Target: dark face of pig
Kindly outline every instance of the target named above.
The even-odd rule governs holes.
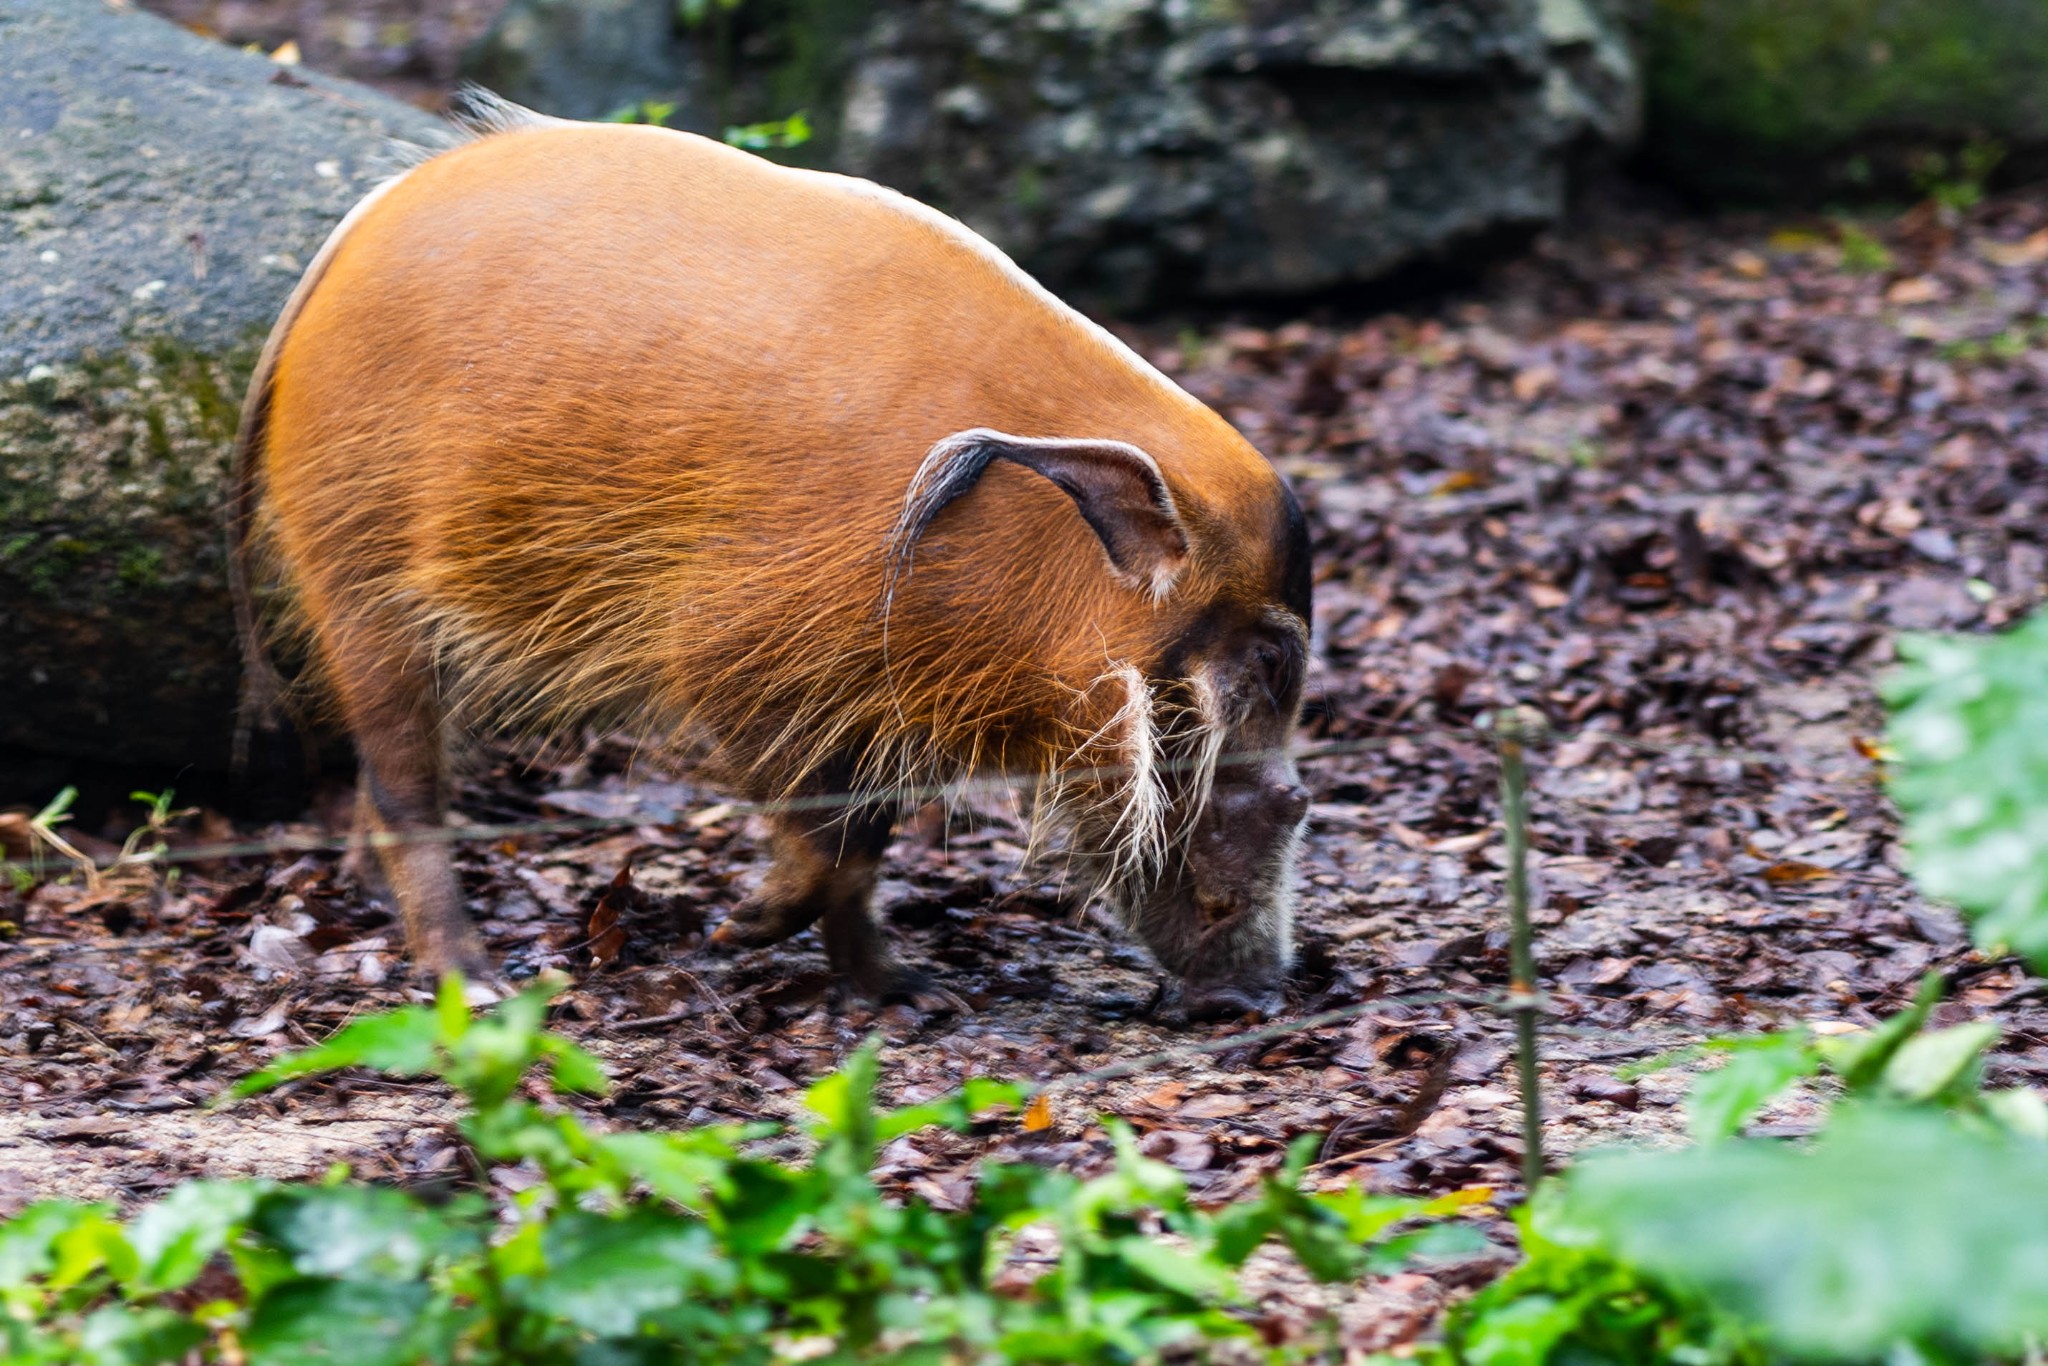
[[[1136,930],[1165,967],[1180,975],[1180,1005],[1190,1019],[1273,1013],[1279,1009],[1291,959],[1295,858],[1310,799],[1286,750],[1300,707],[1308,639],[1308,555],[1305,530],[1290,497],[1281,602],[1217,614],[1206,633],[1193,638],[1177,671],[1192,702],[1184,711],[1205,750],[1173,779],[1175,841],[1157,880],[1125,907]]]

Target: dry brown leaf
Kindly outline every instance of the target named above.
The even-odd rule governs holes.
[[[1831,870],[1799,860],[1780,860],[1763,869],[1762,876],[1766,882],[1775,885],[1785,885],[1805,883],[1835,878],[1837,874]]]
[[[30,818],[25,814],[10,812],[0,814],[0,854],[11,859],[24,859],[30,857],[35,850],[37,842],[31,829]]]
[[[1899,280],[1887,289],[1884,296],[1887,303],[1903,306],[1910,306],[1935,302],[1944,297],[1944,291],[1938,281],[1931,277],[1922,275]]]
[[[2009,268],[2033,265],[2048,259],[2048,228],[2043,228],[2016,242],[1981,241],[1977,246],[1978,253],[1993,265]]]
[[[1212,1164],[1215,1156],[1215,1144],[1202,1135],[1182,1130],[1158,1129],[1147,1135],[1138,1146],[1144,1155],[1166,1163],[1183,1172],[1203,1171]]]
[[[1180,1107],[1179,1113],[1183,1118],[1200,1119],[1221,1119],[1248,1113],[1252,1108],[1251,1103],[1241,1095],[1213,1094],[1199,1097]]]
[[[600,968],[619,956],[626,944],[626,934],[619,922],[621,912],[629,902],[635,891],[631,875],[631,863],[623,863],[593,909],[586,927],[593,968]]]
[[[1186,1091],[1186,1083],[1179,1081],[1168,1081],[1154,1090],[1136,1099],[1136,1104],[1164,1110],[1175,1108]]]
[[[1531,402],[1541,397],[1556,385],[1560,374],[1555,367],[1547,364],[1540,364],[1519,371],[1511,382],[1511,389],[1516,399],[1523,402]]]

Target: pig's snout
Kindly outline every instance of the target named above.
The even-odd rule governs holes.
[[[1274,890],[1275,859],[1290,847],[1290,837],[1306,815],[1310,799],[1307,789],[1290,777],[1233,788],[1218,787],[1204,812],[1189,846],[1188,858],[1203,922],[1213,926],[1245,911]]]
[[[1188,860],[1200,933],[1184,973],[1181,1005],[1189,1020],[1273,1015],[1280,1010],[1291,951],[1290,925],[1292,851],[1310,802],[1309,792],[1290,773],[1217,788],[1189,843]]]

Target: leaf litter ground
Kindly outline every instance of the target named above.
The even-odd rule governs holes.
[[[1993,628],[2022,616],[2043,593],[2048,371],[2037,322],[2048,274],[2048,195],[1993,200],[1958,225],[1921,211],[1873,225],[1889,267],[1850,270],[1833,230],[1612,209],[1461,299],[1362,321],[1141,331],[1134,340],[1271,454],[1297,482],[1318,537],[1317,631],[1305,747],[1339,751],[1314,762],[1294,1015],[1368,1002],[1356,1020],[1240,1045],[1241,1025],[1179,1030],[1150,1014],[1157,980],[1143,953],[1064,896],[1056,869],[1020,869],[1022,829],[1001,805],[915,818],[891,850],[879,904],[900,950],[960,997],[962,1012],[835,1009],[815,937],[727,959],[699,946],[762,869],[763,844],[749,819],[607,739],[569,755],[493,751],[466,778],[457,806],[467,820],[625,819],[629,826],[461,846],[464,882],[492,950],[518,973],[558,967],[575,977],[559,1026],[608,1059],[618,1087],[591,1111],[605,1124],[654,1127],[789,1114],[805,1085],[879,1030],[889,1099],[918,1100],[975,1073],[1049,1081],[1164,1052],[1175,1056],[1116,1079],[1056,1087],[1047,1114],[897,1140],[885,1153],[885,1178],[941,1206],[961,1201],[977,1161],[994,1154],[1093,1169],[1108,1156],[1098,1116],[1122,1115],[1210,1201],[1246,1191],[1300,1132],[1326,1134],[1315,1179],[1405,1193],[1516,1184],[1521,1151],[1507,1024],[1482,1004],[1507,976],[1496,764],[1474,721],[1503,704],[1537,708],[1554,732],[1534,757],[1531,798],[1550,1142],[1562,1154],[1599,1141],[1677,1139],[1683,1065],[1623,1082],[1616,1070],[1710,1035],[1801,1021],[1847,1029],[1899,1008],[1928,969],[1950,980],[1942,1023],[1987,1017],[2007,1030],[1992,1079],[2026,1083],[2048,1070],[2048,1007],[2018,965],[1972,954],[1955,917],[1912,893],[1872,757],[1882,723],[1871,690],[1896,630]],[[0,917],[19,927],[0,947],[0,1213],[52,1194],[140,1202],[193,1174],[310,1175],[343,1161],[362,1175],[421,1185],[462,1179],[444,1094],[387,1080],[313,1083],[220,1113],[202,1108],[229,1080],[363,1012],[409,998],[391,912],[342,876],[331,853],[196,864],[177,879],[87,889],[55,882],[0,893]],[[1348,1348],[1395,1346],[1498,1260],[1386,1277],[1338,1302]],[[1322,1294],[1278,1272],[1257,1284],[1276,1329],[1316,1313]],[[1794,1134],[1813,1120],[1810,1100],[1769,1111],[1765,1127]],[[262,837],[202,814],[178,838]]]

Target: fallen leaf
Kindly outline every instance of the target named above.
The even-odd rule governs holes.
[[[2005,268],[2021,267],[2036,264],[2048,259],[2048,228],[2043,228],[2016,242],[1980,241],[1976,247],[1980,255],[1994,265]]]
[[[1138,1098],[1134,1103],[1162,1110],[1167,1110],[1175,1108],[1186,1091],[1186,1083],[1179,1081],[1169,1081],[1154,1090]]]
[[[1795,860],[1781,860],[1766,867],[1761,874],[1765,881],[1774,885],[1798,884],[1835,878],[1837,874],[1830,870],[1811,863]]]
[[[1884,298],[1887,303],[1904,306],[1911,306],[1935,302],[1943,298],[1944,292],[1940,284],[1931,277],[1922,275],[1899,280],[1886,290]]]
[[[629,861],[622,864],[591,912],[587,927],[588,944],[593,968],[601,968],[618,957],[627,942],[626,932],[619,922],[621,913],[632,901],[637,892],[632,880],[631,865]]]
[[[1215,1145],[1202,1135],[1182,1130],[1159,1129],[1145,1136],[1139,1146],[1142,1153],[1184,1172],[1200,1171],[1210,1166],[1215,1156]]]

